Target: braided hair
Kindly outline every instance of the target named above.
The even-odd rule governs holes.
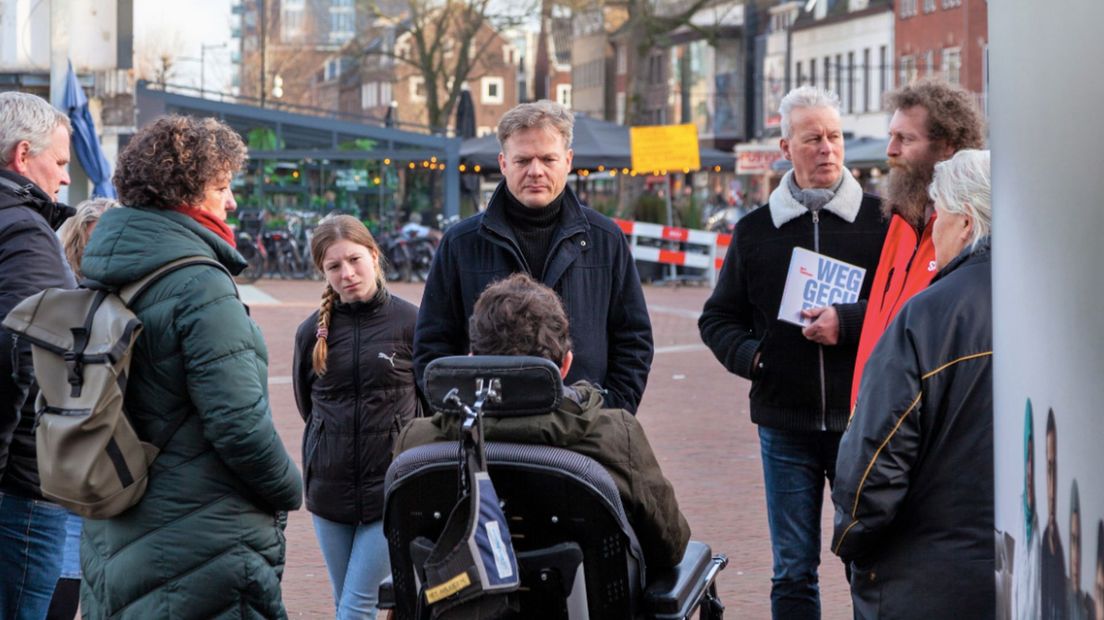
[[[331,286],[327,285],[322,297],[318,318],[318,325],[316,333],[316,341],[312,356],[312,366],[316,375],[321,376],[325,374],[327,370],[328,338],[328,329],[334,304],[337,299],[337,294]]]

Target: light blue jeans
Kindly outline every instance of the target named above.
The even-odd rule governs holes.
[[[312,514],[315,529],[333,588],[336,611],[336,620],[375,620],[377,612],[378,592],[380,583],[390,575],[390,565],[388,547],[381,520],[365,524],[346,524],[330,521]]]

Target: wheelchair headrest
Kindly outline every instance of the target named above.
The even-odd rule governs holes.
[[[496,402],[487,401],[482,412],[489,417],[506,417],[544,414],[556,410],[563,399],[563,387],[559,367],[548,359],[526,356],[453,356],[435,359],[427,367],[425,373],[426,396],[433,410],[460,415],[461,409],[456,404],[444,402],[445,397],[455,387],[463,404],[470,406],[474,403],[478,384],[486,385],[496,380],[501,399]]]

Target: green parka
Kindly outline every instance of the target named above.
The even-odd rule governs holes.
[[[135,347],[126,393],[127,412],[139,436],[149,441],[181,415],[187,416],[151,467],[148,489],[138,505],[108,520],[86,520],[81,545],[82,582],[81,605],[83,618],[286,618],[279,584],[284,564],[286,512],[300,507],[302,478],[277,434],[270,414],[267,384],[267,352],[259,328],[249,317],[226,273],[210,266],[196,265],[177,270],[155,283],[132,307],[144,326]],[[104,213],[80,263],[85,277],[115,286],[132,282],[175,259],[199,255],[215,258],[236,273],[246,264],[236,250],[191,218],[178,212],[122,207]]]

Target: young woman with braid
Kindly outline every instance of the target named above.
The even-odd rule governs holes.
[[[303,441],[303,464],[307,503],[332,583],[338,620],[375,618],[378,585],[390,572],[387,544],[382,530],[383,480],[391,459],[392,444],[402,426],[422,412],[412,365],[412,345],[417,307],[392,295],[385,287],[379,247],[365,226],[353,216],[339,215],[325,218],[316,229],[311,244],[312,259],[327,283],[320,308],[301,324],[296,335],[292,377],[297,405],[306,425]]]

